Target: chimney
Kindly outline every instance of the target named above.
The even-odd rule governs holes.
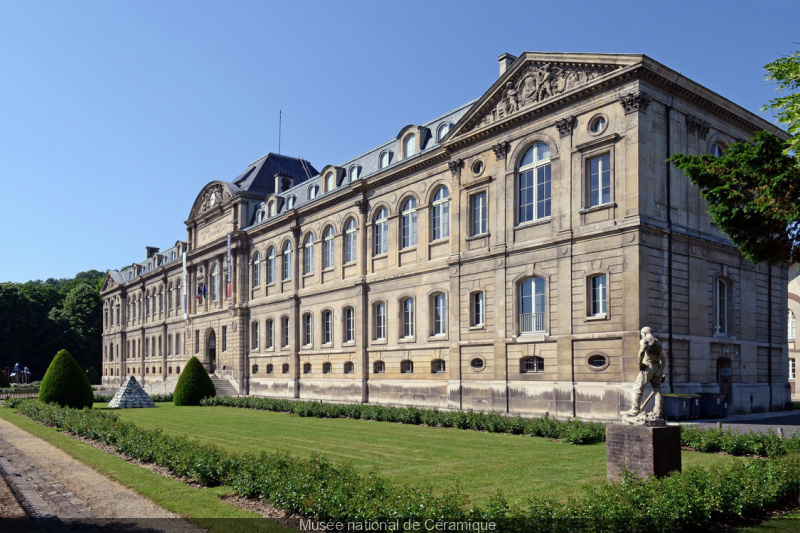
[[[512,55],[508,53],[505,53],[498,57],[499,65],[499,76],[503,75],[511,64],[517,59],[517,56]]]
[[[147,248],[146,246],[146,259],[150,258],[154,255],[159,253],[159,248],[157,247],[152,247],[148,246]]]

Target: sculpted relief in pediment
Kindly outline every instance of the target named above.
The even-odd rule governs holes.
[[[587,83],[609,72],[615,67],[575,67],[557,66],[550,63],[543,64],[530,64],[514,79],[508,81],[502,91],[500,99],[478,124],[478,127],[488,125],[514,114],[522,109],[561,94],[574,88]]]
[[[228,200],[231,195],[229,191],[219,183],[217,183],[206,188],[203,193],[201,202],[198,209],[198,214],[202,214],[212,208]]]

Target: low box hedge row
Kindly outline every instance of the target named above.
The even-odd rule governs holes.
[[[202,399],[200,406],[225,406],[290,413],[302,417],[335,418],[341,417],[411,424],[459,428],[558,439],[570,444],[593,444],[605,441],[605,424],[572,419],[563,422],[549,416],[533,418],[469,411],[443,411],[410,407],[399,407],[368,404],[330,404],[321,402],[255,397],[233,397],[224,396]],[[711,453],[720,451],[739,456],[752,455],[775,457],[794,452],[800,452],[800,433],[783,438],[772,432],[762,434],[751,432],[743,434],[734,431],[681,425],[681,444],[698,451]]]
[[[793,453],[765,459],[740,459],[708,469],[694,468],[660,479],[640,479],[627,474],[619,484],[603,482],[588,490],[588,496],[565,501],[533,500],[523,505],[509,504],[500,493],[483,507],[472,506],[464,495],[456,489],[435,495],[430,488],[398,485],[376,474],[360,475],[351,466],[337,464],[318,456],[305,459],[282,454],[229,453],[215,446],[184,437],[171,437],[158,430],[144,430],[109,413],[88,409],[81,411],[44,404],[34,400],[11,401],[20,412],[35,420],[115,447],[118,451],[141,460],[162,465],[174,472],[208,486],[223,484],[231,487],[244,497],[262,499],[277,507],[287,509],[318,521],[405,520],[436,520],[466,522],[494,522],[496,531],[626,531],[653,532],[700,529],[716,522],[729,522],[741,517],[764,517],[771,510],[796,502],[800,486],[800,454]]]
[[[167,394],[152,394],[148,396],[155,402],[173,402],[173,393],[169,393]],[[103,395],[95,393],[94,396],[94,403],[108,403],[113,399],[113,395]]]

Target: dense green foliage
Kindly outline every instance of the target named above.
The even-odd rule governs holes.
[[[97,385],[101,384],[101,376],[97,371],[94,366],[90,366],[86,371],[87,378],[88,378],[91,385]]]
[[[39,401],[46,403],[53,403],[64,406],[80,409],[87,407],[92,407],[94,394],[92,388],[86,375],[68,351],[62,350],[56,354],[46,372],[39,389]]]
[[[773,99],[765,108],[776,113],[780,122],[786,125],[788,132],[794,136],[788,142],[787,155],[791,149],[796,157],[800,155],[800,50],[792,54],[779,59],[765,66],[768,73],[766,80],[776,82],[780,91],[793,91],[793,93]]]
[[[211,379],[202,364],[196,357],[192,357],[187,363],[181,373],[175,388],[173,396],[173,402],[176,406],[199,405],[202,399],[216,396],[216,389]]]
[[[800,262],[800,236],[797,231],[800,220],[800,168],[794,158],[784,154],[786,143],[769,133],[760,130],[750,142],[732,144],[723,156],[692,156],[677,154],[668,159],[689,177],[693,184],[699,187],[701,196],[706,200],[710,217],[752,263]]]
[[[705,429],[695,426],[681,425],[681,444],[698,451],[710,453],[723,452],[736,456],[749,455],[755,455],[767,457],[783,456],[789,453],[800,453],[800,433],[795,433],[788,437],[782,437],[771,431],[767,433],[739,433],[730,429],[721,430],[715,429]]]
[[[496,413],[486,413],[470,411],[440,411],[436,409],[422,409],[414,407],[398,407],[369,404],[328,404],[320,402],[301,401],[255,397],[216,397],[203,400],[199,405],[206,406],[220,405],[290,413],[304,417],[310,416],[321,418],[347,418],[382,421],[479,430],[495,433],[524,434],[532,436],[559,439],[572,444],[592,444],[605,441],[605,428],[603,424],[576,420],[560,421],[551,417],[535,418],[523,418],[519,416],[506,416]]]
[[[28,418],[113,446],[117,451],[140,460],[161,465],[175,473],[207,486],[228,485],[244,497],[262,499],[277,507],[287,509],[317,520],[430,519],[461,521],[492,521],[497,531],[695,531],[718,522],[729,522],[740,517],[764,517],[771,511],[795,500],[800,486],[800,455],[791,454],[778,458],[739,460],[707,469],[691,468],[662,479],[642,479],[626,476],[621,484],[602,483],[590,489],[585,497],[559,501],[534,499],[524,505],[511,505],[500,493],[484,507],[472,505],[456,488],[437,495],[428,488],[395,484],[375,474],[361,475],[350,466],[337,464],[318,456],[301,459],[282,454],[229,453],[215,446],[184,437],[169,436],[158,430],[144,430],[112,414],[97,410],[79,411],[59,408],[34,401],[13,402]]]
[[[0,354],[0,367],[4,369],[18,363],[29,368],[33,374],[33,379],[40,380],[50,361],[50,355],[64,347],[74,355],[80,366],[85,369],[92,365],[99,367],[102,360],[101,350],[102,306],[98,290],[105,274],[94,270],[77,274],[73,279],[52,279],[22,283],[0,283],[0,321],[5,329],[4,348]]]

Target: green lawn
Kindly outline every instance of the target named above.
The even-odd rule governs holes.
[[[530,437],[360,420],[303,418],[287,414],[226,407],[176,407],[170,403],[161,403],[154,409],[127,409],[115,411],[119,416],[145,428],[160,428],[174,435],[187,435],[216,444],[233,451],[282,451],[301,456],[318,453],[337,462],[349,462],[364,472],[373,470],[397,482],[417,485],[429,483],[439,490],[458,483],[473,502],[482,502],[501,489],[511,501],[523,502],[530,495],[561,498],[578,493],[582,487],[606,479],[605,444],[579,446]],[[683,465],[698,464],[706,465],[732,459],[725,456],[683,452]]]

